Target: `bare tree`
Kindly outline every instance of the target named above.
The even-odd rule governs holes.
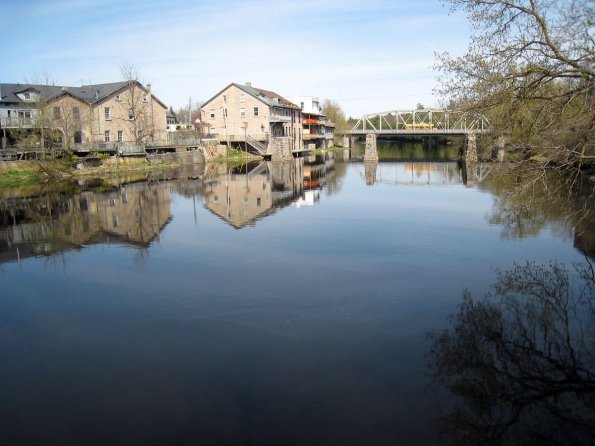
[[[133,136],[134,140],[138,143],[144,142],[148,139],[153,139],[155,131],[153,124],[153,111],[152,107],[153,103],[151,91],[143,86],[140,80],[140,74],[136,67],[127,61],[123,61],[120,65],[120,73],[124,81],[127,82],[127,89],[121,96],[119,113],[116,114],[116,118],[124,122]]]
[[[511,142],[532,150],[543,162],[577,166],[594,156],[593,135],[595,116],[591,98],[595,76],[595,48],[592,33],[593,3],[587,0],[449,0],[453,10],[463,9],[468,15],[474,32],[466,54],[455,58],[446,53],[438,55],[437,67],[442,73],[438,92],[461,108],[488,114],[495,131],[508,136]]]

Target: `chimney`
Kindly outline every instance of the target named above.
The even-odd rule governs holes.
[[[95,96],[96,100],[99,99],[99,90],[96,90],[95,92]]]
[[[251,82],[247,82],[246,81],[245,86],[249,87],[253,87],[252,86]]]

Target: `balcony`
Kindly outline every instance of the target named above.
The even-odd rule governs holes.
[[[303,124],[306,125],[317,125],[322,123],[322,122],[315,118],[307,118],[303,119]]]
[[[273,123],[276,122],[291,122],[291,116],[280,115],[276,114],[271,114],[269,118],[269,122]]]
[[[2,128],[32,128],[35,124],[35,119],[32,117],[2,117],[0,121]]]

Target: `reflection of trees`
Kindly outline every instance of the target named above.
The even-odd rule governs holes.
[[[499,274],[493,293],[480,300],[474,300],[466,294],[447,331],[432,334],[431,369],[436,383],[442,384],[456,399],[454,410],[443,419],[445,439],[455,444],[582,444],[595,437],[595,316],[595,275],[591,264],[576,265],[572,268],[556,263],[545,265],[530,263]]]
[[[538,234],[546,225],[557,226],[557,230],[574,236],[576,245],[591,257],[595,256],[595,234],[592,230],[595,220],[594,186],[578,177],[566,175],[557,170],[544,170],[520,166],[507,169],[504,165],[501,171],[491,177],[490,181],[482,183],[481,187],[488,187],[496,196],[493,213],[489,218],[490,223],[504,226],[503,237],[521,237]]]

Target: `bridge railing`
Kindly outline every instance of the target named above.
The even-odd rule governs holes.
[[[412,134],[419,133],[442,134],[479,133],[489,131],[490,125],[486,117],[482,115],[437,109],[421,110],[390,111],[365,115],[360,118],[349,132],[353,134],[375,133],[382,134]]]

